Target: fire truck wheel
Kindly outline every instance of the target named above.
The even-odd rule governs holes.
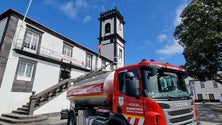
[[[115,115],[115,117],[114,115],[108,123],[108,125],[128,125],[127,122],[127,120],[125,119],[126,118],[121,115]]]
[[[109,125],[126,125],[128,124],[122,121],[112,121],[107,124]]]
[[[68,121],[67,125],[76,125],[76,117],[74,111],[70,111],[68,115]]]

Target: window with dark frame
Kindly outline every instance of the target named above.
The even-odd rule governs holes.
[[[86,65],[85,63],[86,69],[87,69],[91,70],[92,68],[92,55],[87,53],[86,54]]]
[[[119,57],[118,57],[121,61],[123,57],[123,50],[121,49],[119,49]]]
[[[70,57],[72,57],[72,46],[70,46],[66,44],[64,44],[63,49],[63,55]]]
[[[218,88],[218,85],[216,81],[213,81],[213,84],[214,88]]]
[[[33,71],[35,64],[31,62],[23,60],[21,60],[18,65],[17,80],[30,81],[31,81],[32,76],[33,72]]]
[[[107,23],[105,26],[105,33],[110,33],[110,23]]]
[[[40,41],[41,36],[41,32],[40,34],[39,32],[34,30],[35,29],[27,28],[24,39],[23,44],[23,49],[35,52],[37,52]]]
[[[204,82],[201,81],[200,84],[201,88],[205,88],[205,86]]]
[[[28,60],[30,59],[19,58],[19,59],[16,72],[13,83],[11,91],[14,92],[31,92],[32,90],[35,74],[37,62],[36,61]]]

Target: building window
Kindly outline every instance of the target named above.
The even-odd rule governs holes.
[[[197,94],[198,98],[198,100],[203,100],[203,95],[201,94]]]
[[[189,86],[187,87],[188,89],[189,94],[190,92],[190,96],[194,96],[193,91],[194,85],[194,81],[193,80],[189,80]]]
[[[105,33],[110,33],[110,23],[107,23],[105,26]]]
[[[32,30],[28,29],[27,29],[24,40],[23,45],[23,49],[28,50],[32,52],[36,52],[38,47],[38,45],[40,41],[40,34]]]
[[[103,59],[101,65],[102,69],[106,69],[106,61],[104,60]]]
[[[63,49],[62,55],[63,53],[62,60],[63,62],[70,63],[73,61],[71,57],[72,57],[72,46],[70,46],[66,44],[64,44]]]
[[[17,80],[30,81],[31,81],[32,76],[34,67],[34,63],[23,61],[25,60],[21,60],[19,63],[18,68]]]
[[[121,61],[123,57],[123,50],[121,49],[119,49],[119,57],[118,57]]]
[[[90,69],[91,71],[92,67],[92,55],[88,54],[86,54],[86,62],[85,66],[86,64],[86,69]]]
[[[214,88],[218,88],[218,85],[216,81],[213,81],[213,84]]]
[[[21,58],[20,58],[18,63],[16,73],[13,84],[12,88],[12,92],[31,92],[32,90],[35,73],[36,67],[37,62],[34,61]]]
[[[215,99],[214,94],[209,94],[209,99],[210,101],[214,101]]]
[[[122,30],[122,25],[119,21],[119,26],[118,27],[121,32]]]
[[[200,82],[201,88],[205,88],[205,86],[204,82]]]
[[[63,49],[63,55],[67,56],[72,57],[72,47],[68,45],[64,44]]]

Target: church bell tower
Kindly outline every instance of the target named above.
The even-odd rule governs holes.
[[[98,40],[99,40],[100,50],[101,55],[109,59],[114,61],[116,63],[117,67],[121,67],[124,66],[125,62],[125,49],[124,30],[124,25],[125,23],[124,18],[116,8],[113,9],[108,11],[100,14],[100,19],[99,17],[100,25],[100,32]]]

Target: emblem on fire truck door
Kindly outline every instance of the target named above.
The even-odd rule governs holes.
[[[118,100],[119,106],[123,106],[124,104],[124,97],[118,97]]]

